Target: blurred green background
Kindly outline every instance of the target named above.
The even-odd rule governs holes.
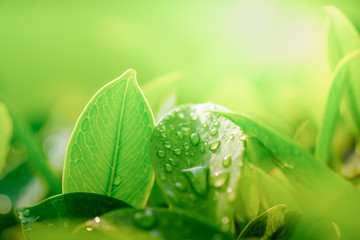
[[[211,1],[28,1],[1,0],[0,5],[0,88],[33,123],[44,123],[55,105],[68,120],[75,121],[81,110],[92,95],[103,85],[118,76],[130,67],[138,71],[138,81],[141,86],[155,77],[173,72],[182,72],[185,76],[180,80],[177,94],[178,104],[211,101],[224,105],[235,111],[246,112],[276,122],[282,122],[298,116],[303,111],[312,111],[316,114],[324,102],[329,85],[329,73],[326,59],[325,29],[326,19],[323,7],[329,4],[337,6],[349,16],[356,25],[360,22],[358,0],[340,1],[300,1],[268,0]]]
[[[359,0],[333,1],[237,0],[207,1],[39,1],[0,0],[0,97],[8,100],[10,107],[30,123],[60,178],[67,142],[76,120],[87,102],[98,89],[130,68],[137,70],[137,78],[155,112],[161,112],[160,106],[165,99],[165,110],[174,105],[193,103],[212,102],[223,105],[234,111],[250,114],[295,138],[307,149],[312,150],[331,82],[331,73],[327,53],[327,33],[328,19],[324,10],[325,5],[333,5],[342,10],[358,30],[360,25],[360,4]],[[37,177],[33,179],[28,172],[18,168],[25,160],[21,146],[16,145],[16,138],[7,161],[16,163],[8,165],[2,175],[0,185],[0,200],[16,202],[15,206],[10,204],[12,208],[36,203],[47,195]],[[14,222],[13,216],[1,216],[5,211],[0,212],[1,228]],[[19,174],[28,183],[26,187],[14,180]],[[14,237],[11,233],[0,237],[8,240]],[[20,172],[9,175],[14,169]]]

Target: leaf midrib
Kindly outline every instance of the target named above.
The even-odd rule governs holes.
[[[121,110],[119,118],[119,123],[118,125],[116,138],[115,145],[115,151],[113,156],[113,160],[112,164],[111,173],[108,186],[107,196],[112,196],[113,184],[115,177],[117,160],[119,156],[120,150],[119,152],[120,148],[119,145],[121,136],[122,124],[123,117],[125,105],[126,97],[130,80],[131,79],[127,79],[126,87],[125,87],[123,99],[122,103]]]

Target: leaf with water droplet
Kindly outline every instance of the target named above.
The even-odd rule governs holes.
[[[136,81],[134,70],[129,70],[118,78],[106,85],[95,94],[83,111],[78,120],[68,145],[63,176],[63,192],[89,192],[102,194],[120,199],[136,207],[144,207],[147,200],[153,184],[153,173],[148,155],[151,135],[154,124],[152,113]],[[121,176],[123,182],[119,185],[113,183],[117,176]],[[160,157],[164,154],[159,152]]]
[[[6,158],[10,147],[10,142],[12,135],[12,122],[9,114],[5,105],[4,104],[0,102],[0,175],[5,165]]]
[[[109,211],[120,208],[131,208],[131,206],[124,202],[117,199],[98,194],[88,193],[70,193],[66,194],[62,194],[51,197],[36,205],[31,207],[17,209],[17,212],[21,221],[27,223],[22,225],[23,231],[27,239],[31,240],[34,239],[38,239],[37,236],[44,233],[53,231],[54,229],[63,231],[66,233],[72,232],[78,224],[84,221],[101,215]]]
[[[206,223],[195,218],[187,213],[161,208],[147,208],[145,209],[123,209],[115,210],[100,216],[100,221],[96,221],[95,219],[88,221],[77,229],[77,232],[81,232],[86,231],[87,228],[91,228],[96,231],[105,235],[103,236],[110,236],[114,239],[125,239],[148,240],[162,240],[169,239],[173,240],[194,239],[215,239],[212,237],[216,236],[220,239],[225,240],[230,240],[234,238],[231,233],[223,233],[218,229]]]
[[[221,221],[224,217],[229,219],[230,226],[233,220],[233,202],[227,200],[235,193],[226,191],[227,187],[230,189],[235,189],[239,178],[244,146],[242,141],[229,141],[223,137],[229,134],[240,134],[240,128],[228,120],[208,111],[221,110],[228,111],[222,107],[209,103],[207,104],[183,106],[171,112],[161,120],[153,133],[150,155],[157,178],[162,174],[167,163],[155,153],[158,151],[164,151],[167,157],[173,158],[177,160],[177,165],[173,167],[171,172],[165,181],[159,181],[159,186],[170,205],[174,207],[181,208],[190,209],[206,219],[213,219],[211,223],[220,226],[224,225]],[[234,167],[230,168],[227,163],[223,164],[223,159],[228,156],[231,154],[231,161]],[[175,130],[165,130],[166,138],[162,140],[160,130],[165,129],[169,129],[170,124],[174,126]],[[164,147],[163,141],[167,142],[173,147],[170,149]],[[177,112],[184,113],[183,117],[178,116]],[[215,173],[224,173],[219,176],[215,176]],[[226,128],[229,124],[232,128]],[[183,190],[182,185],[187,190]],[[181,132],[181,138],[178,137]]]

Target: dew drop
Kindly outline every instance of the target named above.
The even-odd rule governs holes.
[[[224,186],[227,182],[229,178],[229,173],[227,172],[223,172],[219,173],[215,173],[215,175],[212,179],[213,186],[216,188],[220,188]]]
[[[180,156],[182,153],[181,149],[174,149],[173,151],[175,155]]]
[[[161,129],[163,130],[160,130],[160,135],[165,138],[166,136],[165,130]]]
[[[225,157],[222,162],[222,166],[226,168],[230,166],[232,161],[232,159],[231,155],[229,155]]]
[[[157,152],[157,156],[161,158],[165,158],[166,157],[166,153],[164,151],[160,150]]]
[[[220,125],[219,121],[215,120],[217,121],[214,121],[214,125],[215,127],[219,127]]]
[[[214,136],[218,133],[218,129],[215,128],[211,130],[210,133],[211,136]]]
[[[173,166],[178,166],[178,161],[176,159],[170,158],[168,159],[170,164]]]
[[[91,227],[87,227],[86,230],[90,232],[91,231],[94,229]]]
[[[199,144],[200,138],[199,134],[197,133],[193,133],[192,135],[191,133],[190,140],[190,141],[193,146],[197,146]]]
[[[184,136],[183,132],[179,131],[177,133],[178,139],[182,140],[184,137]]]
[[[234,134],[230,134],[228,138],[231,140],[234,140]]]
[[[167,163],[166,163],[164,167],[164,168],[167,173],[171,173],[173,168],[172,168],[171,164]]]
[[[29,223],[25,220],[23,220],[20,222],[24,225],[28,224]]]
[[[176,182],[175,184],[175,188],[179,191],[181,192],[185,192],[186,190],[186,189],[185,185],[180,182]]]
[[[190,144],[186,142],[185,144],[184,142],[184,146],[183,144],[185,151],[188,151],[190,147]]]
[[[195,121],[196,120],[198,119],[198,115],[195,113],[191,113],[190,115],[191,119]]]
[[[121,177],[120,176],[116,176],[114,180],[113,185],[116,186],[120,185],[121,181]]]
[[[192,152],[191,151],[190,156],[194,157],[196,155],[194,154],[196,153]]]
[[[220,145],[220,141],[215,141],[211,143],[209,147],[209,148],[211,151],[216,152],[218,149]]]
[[[23,214],[23,216],[28,217],[31,215],[30,212],[30,210],[28,209],[26,209]]]
[[[96,223],[100,223],[100,217],[96,216],[94,220]]]
[[[202,127],[205,128],[207,127],[207,123],[205,121],[203,124],[202,122]]]
[[[178,117],[182,119],[186,118],[185,117],[183,113],[182,112],[178,112]]]
[[[179,127],[185,132],[189,132],[190,131],[190,127],[188,123],[183,123],[179,124]]]
[[[162,172],[159,174],[159,178],[161,181],[165,181],[166,180],[166,176],[164,172]]]
[[[137,225],[142,228],[145,229],[152,229],[155,225],[155,218],[154,214],[150,209],[146,209],[146,210],[138,212],[133,215],[133,218],[136,224]]]
[[[183,169],[182,171],[185,176],[188,180],[191,186],[198,195],[205,198],[207,194],[208,188],[208,182],[209,168],[207,168],[202,166],[199,166],[188,169]]]
[[[202,146],[200,149],[200,152],[203,153],[205,152],[205,147]]]
[[[171,146],[170,142],[164,142],[163,146],[168,149],[172,147]]]
[[[246,140],[246,135],[240,135],[239,138],[240,141],[242,141]]]

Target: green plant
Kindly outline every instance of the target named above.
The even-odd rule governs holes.
[[[0,103],[0,140],[0,172],[5,161],[5,156],[9,149],[12,132],[26,147],[32,163],[47,182],[52,196],[32,207],[21,208],[17,210],[25,236],[30,239],[247,239],[353,239],[360,234],[357,226],[360,221],[360,194],[350,179],[344,178],[339,170],[344,163],[332,148],[342,111],[359,138],[359,115],[358,100],[354,92],[357,87],[355,66],[359,57],[358,35],[356,30],[341,12],[331,6],[327,10],[331,20],[329,31],[329,61],[333,69],[332,82],[314,151],[306,150],[292,138],[265,125],[244,114],[233,113],[229,109],[212,103],[184,105],[174,108],[173,89],[161,96],[157,90],[165,91],[164,83],[173,85],[178,77],[176,73],[169,77],[171,81],[160,79],[144,87],[147,96],[154,96],[150,102],[151,108],[136,81],[135,70],[129,70],[99,90],[88,103],[78,119],[68,145],[62,179],[62,194],[54,195],[59,193],[58,180],[48,165],[46,157],[35,143],[34,136],[26,123]],[[158,121],[156,125],[152,110],[156,113]],[[13,171],[22,171],[22,164]],[[345,98],[345,110],[340,109]]]

